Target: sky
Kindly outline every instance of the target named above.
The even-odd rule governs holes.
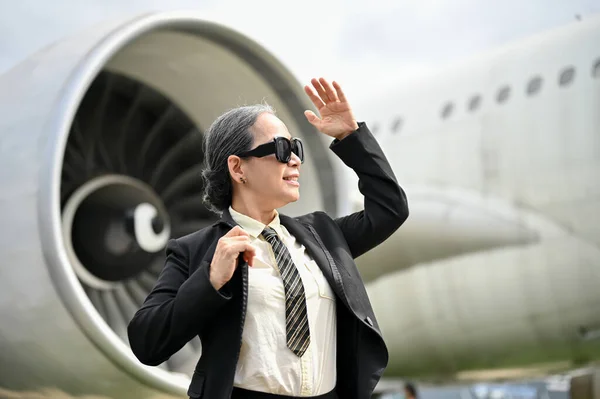
[[[380,89],[401,77],[419,76],[470,56],[542,31],[558,27],[600,12],[600,0],[329,0],[303,0],[299,2],[271,0],[238,1],[146,0],[0,0],[0,74],[35,51],[52,42],[106,19],[156,10],[161,11],[181,9],[197,10],[208,18],[218,20],[259,42],[283,62],[302,83],[308,83],[311,77],[323,76],[341,82],[347,93],[363,95],[373,89]]]

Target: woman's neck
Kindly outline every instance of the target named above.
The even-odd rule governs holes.
[[[262,209],[240,199],[236,200],[235,197],[232,203],[232,207],[235,211],[245,215],[254,219],[266,225],[268,225],[274,218],[276,214],[275,209]]]

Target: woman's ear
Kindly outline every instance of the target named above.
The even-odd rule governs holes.
[[[227,160],[228,163],[228,167],[230,175],[234,181],[239,183],[243,183],[244,178],[243,163],[241,158],[235,155],[230,155]]]

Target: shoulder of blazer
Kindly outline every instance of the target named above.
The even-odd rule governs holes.
[[[323,222],[328,223],[336,223],[326,212],[322,211],[316,211],[311,213],[295,217],[294,219],[303,224],[317,225],[323,223]]]
[[[342,234],[340,228],[334,219],[330,215],[323,211],[316,211],[311,213],[296,217],[294,219],[304,225],[309,225],[313,227],[317,232],[321,233],[330,232],[334,230],[340,234]]]
[[[180,246],[188,250],[197,250],[201,248],[206,248],[210,247],[213,243],[219,239],[223,233],[221,228],[217,224],[213,224],[215,225],[208,226],[202,229],[180,237],[175,239]]]

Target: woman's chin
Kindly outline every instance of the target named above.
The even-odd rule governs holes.
[[[289,187],[286,191],[285,196],[284,196],[287,202],[294,202],[298,201],[300,196],[299,189],[300,188],[295,188],[289,189]]]
[[[284,190],[286,191],[282,192],[278,195],[277,194],[277,199],[275,209],[277,209],[281,208],[290,203],[291,203],[295,202],[299,200],[300,195],[298,190]]]

